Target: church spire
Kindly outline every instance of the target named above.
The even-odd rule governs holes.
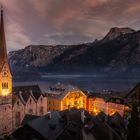
[[[6,44],[5,35],[4,26],[3,13],[3,8],[1,7],[0,13],[1,11],[0,16],[1,14],[0,28],[0,65],[1,65],[5,62],[7,61],[7,57]]]

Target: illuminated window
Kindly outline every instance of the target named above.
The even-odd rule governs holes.
[[[8,83],[6,82],[4,83],[2,83],[2,89],[8,89]]]

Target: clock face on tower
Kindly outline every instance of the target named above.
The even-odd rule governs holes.
[[[7,72],[6,70],[2,72],[2,77],[8,77],[8,70]]]

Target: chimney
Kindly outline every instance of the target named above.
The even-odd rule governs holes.
[[[34,93],[32,92],[34,91],[30,90],[30,94]]]
[[[50,119],[51,119],[52,115],[51,117],[51,112],[48,112],[47,114],[47,118]]]

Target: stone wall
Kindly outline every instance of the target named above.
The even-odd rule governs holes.
[[[108,114],[111,115],[112,115],[116,112],[118,112],[122,117],[124,114],[124,105],[120,104],[118,104],[109,102],[107,103],[108,105]]]
[[[45,97],[41,95],[39,99],[38,100],[37,102],[31,95],[29,98],[27,102],[26,103],[25,105],[17,96],[16,102],[13,105],[13,111],[12,109],[13,113],[12,111],[13,120],[12,125],[13,123],[13,130],[14,130],[20,126],[22,121],[26,114],[30,114],[40,116],[47,114],[47,97]]]
[[[61,100],[59,100],[54,98],[48,97],[47,104],[47,109],[48,111],[61,110]]]
[[[12,103],[10,104],[1,104],[0,107],[0,135],[4,135],[10,133],[12,130]]]
[[[93,101],[92,98],[90,98],[90,100],[88,102],[88,111],[95,114],[95,115],[102,111],[103,112],[108,115],[112,115],[116,112],[117,112],[122,116],[124,115],[124,111],[125,105],[116,103],[108,102],[107,102],[102,98],[95,98]]]
[[[36,115],[37,113],[37,106],[35,101],[31,95],[26,103],[25,108],[25,114],[29,114]]]
[[[47,97],[40,96],[40,97],[37,103],[37,115],[40,116],[47,114]]]
[[[20,99],[17,99],[13,106],[13,115],[12,113],[13,117],[13,129],[16,129],[21,123],[25,115],[25,107],[23,103],[22,103]]]

